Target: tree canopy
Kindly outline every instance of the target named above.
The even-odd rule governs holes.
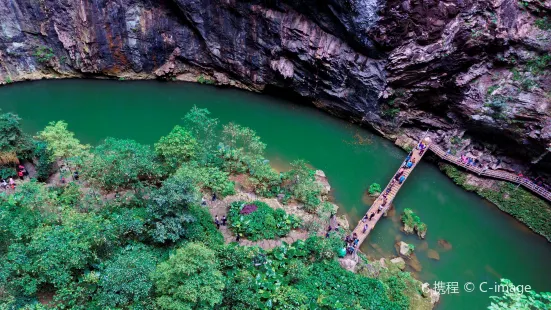
[[[63,121],[58,121],[56,122],[51,122],[45,127],[43,131],[39,132],[36,138],[47,143],[47,147],[53,154],[56,157],[65,159],[65,158],[81,156],[90,146],[81,144],[79,140],[74,137],[74,133],[68,130],[68,124]]]
[[[219,268],[218,260],[214,251],[201,243],[188,243],[178,250],[166,261],[158,265],[153,277],[156,287],[157,293],[156,304],[161,309],[179,310],[196,309],[212,309],[222,302],[222,292],[225,286],[224,282],[224,278]]]

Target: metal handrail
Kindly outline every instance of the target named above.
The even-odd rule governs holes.
[[[502,171],[498,171],[483,169],[467,164],[461,161],[461,159],[450,154],[444,151],[439,147],[435,145],[430,145],[429,148],[437,155],[441,158],[456,165],[460,166],[470,171],[476,172],[477,174],[499,179],[508,181],[522,185],[537,194],[550,201],[551,201],[551,192],[524,178],[522,178],[514,174]]]

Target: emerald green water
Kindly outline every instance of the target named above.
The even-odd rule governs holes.
[[[406,154],[391,143],[362,129],[331,117],[315,109],[261,95],[235,90],[192,84],[150,82],[123,82],[88,80],[65,80],[22,83],[0,88],[0,109],[17,113],[23,118],[24,129],[29,132],[41,130],[49,121],[65,120],[81,141],[93,144],[108,136],[134,139],[142,143],[152,144],[170,131],[193,105],[206,108],[223,123],[232,121],[253,128],[267,144],[267,155],[275,166],[284,167],[285,163],[298,158],[307,159],[315,168],[324,170],[333,188],[335,199],[352,224],[356,223],[369,206],[361,200],[365,189],[373,182],[386,184]],[[485,309],[489,303],[488,297],[493,293],[466,293],[462,287],[467,282],[479,283],[486,280],[491,285],[501,277],[509,278],[516,284],[530,285],[538,291],[551,291],[551,245],[543,238],[534,234],[492,205],[456,186],[432,164],[421,161],[395,200],[396,216],[381,220],[362,248],[372,257],[395,254],[394,245],[397,238],[413,244],[423,269],[415,275],[431,284],[435,281],[458,282],[459,294],[442,295],[438,309]],[[397,219],[405,207],[412,208],[429,227],[425,242],[414,236],[405,236],[399,231]],[[371,144],[357,145],[354,138],[355,133],[370,138]],[[427,248],[439,251],[440,261],[430,260],[427,256]],[[445,239],[454,247],[447,252],[437,245],[439,239]]]

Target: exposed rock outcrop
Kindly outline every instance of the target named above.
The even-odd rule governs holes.
[[[296,1],[167,0],[154,1],[133,0],[13,0],[0,2],[0,83],[29,79],[63,77],[100,77],[157,78],[170,80],[203,81],[259,91],[283,88],[298,94],[308,101],[332,113],[372,127],[388,137],[395,137],[400,127],[417,136],[427,128],[444,137],[439,143],[448,144],[458,131],[478,149],[493,151],[497,156],[517,158],[521,164],[536,163],[538,168],[551,167],[551,157],[546,150],[551,140],[551,118],[549,114],[551,79],[547,72],[550,63],[551,35],[549,15],[551,5],[549,1],[485,0],[404,1],[400,0]]]

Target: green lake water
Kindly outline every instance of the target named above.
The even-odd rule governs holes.
[[[134,139],[141,143],[152,144],[170,131],[193,105],[209,109],[222,123],[233,122],[253,128],[267,145],[267,156],[277,168],[284,168],[286,163],[299,158],[307,159],[315,168],[324,170],[333,189],[333,194],[341,212],[347,215],[353,226],[367,209],[369,205],[361,199],[366,189],[373,181],[385,185],[400,165],[405,153],[391,143],[362,129],[312,108],[267,96],[231,89],[224,89],[203,85],[181,83],[100,81],[94,80],[65,80],[21,83],[0,88],[0,108],[5,112],[15,112],[23,118],[23,127],[28,133],[40,130],[50,121],[65,120],[83,143],[95,144],[107,136]],[[416,245],[416,255],[422,267],[417,277],[432,284],[435,281],[458,282],[459,293],[442,296],[438,309],[486,309],[492,291],[466,293],[462,287],[467,281],[478,285],[485,280],[491,286],[502,277],[511,279],[515,284],[531,285],[534,290],[551,292],[551,244],[477,196],[456,186],[431,163],[421,162],[409,178],[394,202],[396,212],[393,217],[381,220],[362,248],[370,256],[395,255],[394,243],[398,239]],[[398,218],[404,208],[412,208],[428,226],[427,238],[423,241],[414,236],[406,236],[399,231]],[[437,261],[428,258],[427,249],[437,250],[441,259]],[[447,251],[437,245],[440,238],[452,244],[452,249]],[[370,139],[370,144],[356,144],[355,134]]]

